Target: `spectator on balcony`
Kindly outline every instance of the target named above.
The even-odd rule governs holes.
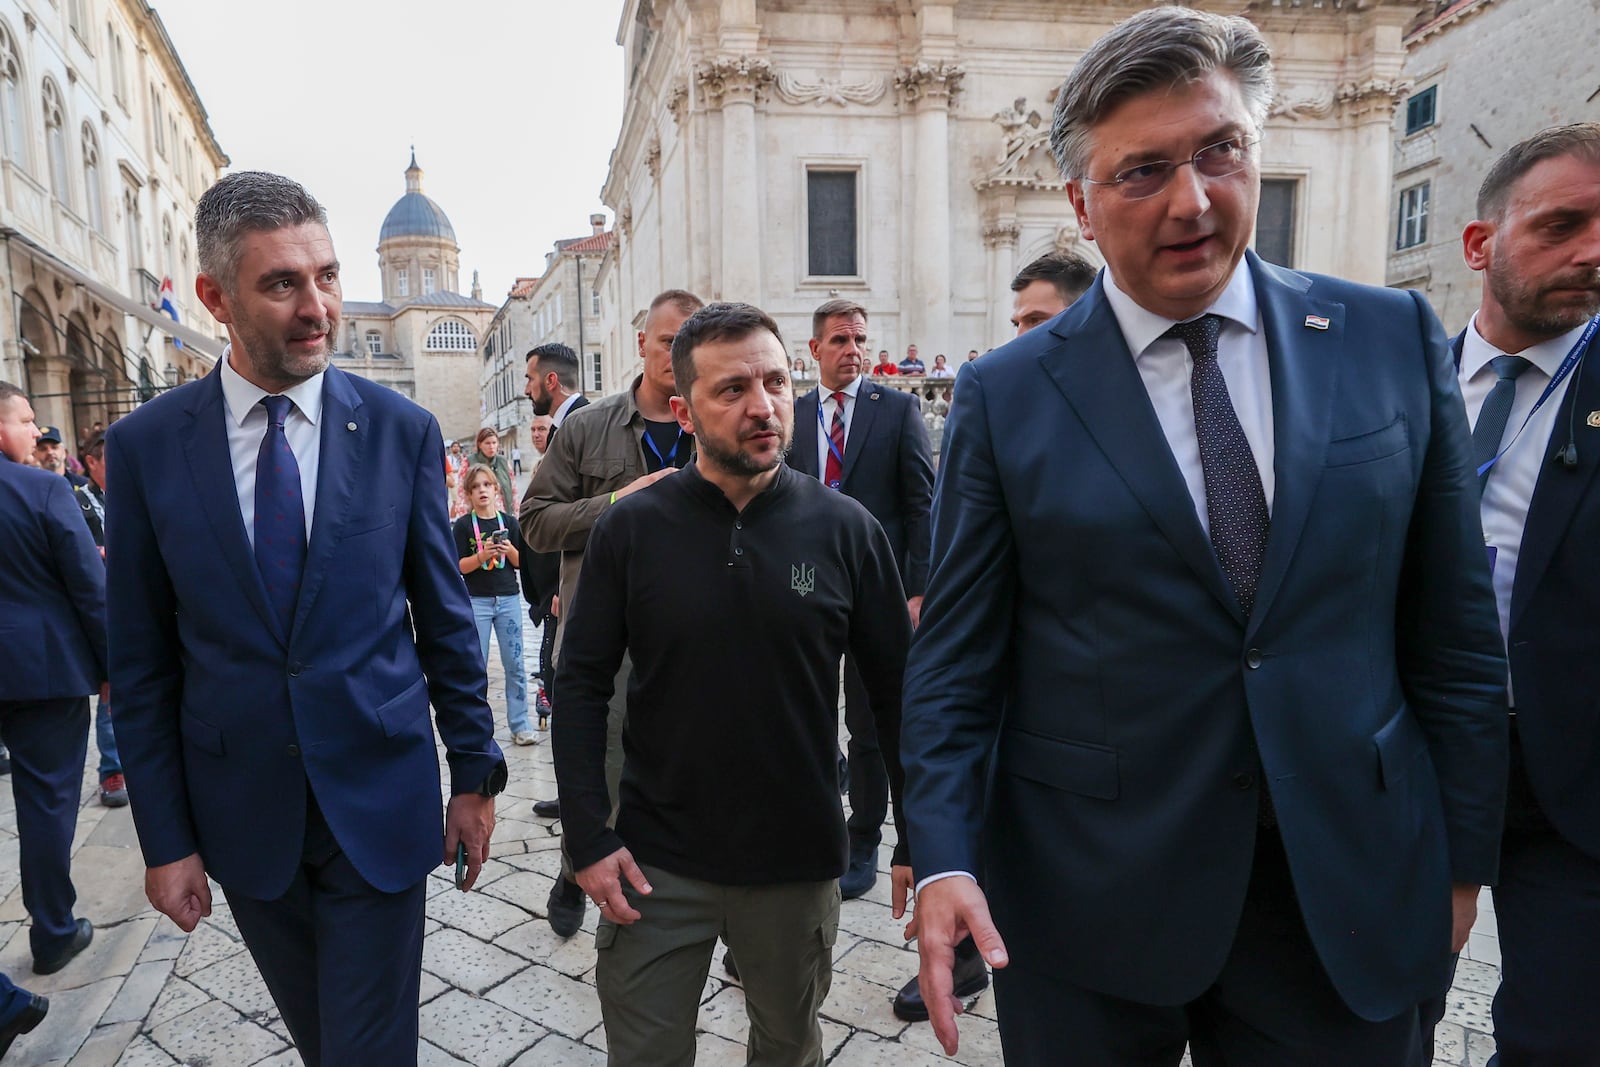
[[[880,350],[877,363],[872,370],[873,375],[895,375],[899,374],[899,367],[891,360],[887,350]]]
[[[947,364],[946,357],[942,354],[936,355],[933,367],[927,371],[927,377],[948,378],[953,377],[953,372]]]
[[[898,373],[905,375],[921,375],[925,373],[925,366],[918,356],[918,350],[915,343],[907,346],[907,356],[898,364]]]

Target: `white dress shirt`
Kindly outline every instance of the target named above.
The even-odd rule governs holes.
[[[1190,384],[1193,361],[1185,344],[1161,336],[1177,322],[1147,311],[1117,287],[1107,267],[1104,291],[1193,501],[1202,528],[1209,535],[1209,517]],[[1248,263],[1242,258],[1226,289],[1205,312],[1223,317],[1218,344],[1218,360],[1236,413],[1258,467],[1270,516],[1274,498],[1274,447],[1270,371],[1265,338]],[[934,874],[916,883],[918,892],[930,883],[952,876],[974,877],[970,872],[952,871]]]
[[[818,391],[821,420],[819,427],[817,444],[818,478],[824,481],[829,451],[829,440],[834,412],[837,405],[833,398],[833,391],[819,384]],[[847,449],[856,400],[862,378],[858,376],[837,391],[845,395],[843,418]]]
[[[1506,451],[1491,469],[1481,500],[1481,514],[1486,543],[1496,549],[1492,578],[1503,639],[1508,634],[1510,606],[1525,518],[1537,481],[1550,453],[1548,446],[1573,375],[1569,375],[1529,420],[1529,413],[1584,330],[1586,322],[1568,333],[1515,353],[1533,364],[1516,379],[1514,398],[1501,446]],[[1484,401],[1498,378],[1489,362],[1502,353],[1477,332],[1475,315],[1465,334],[1458,374],[1470,424],[1475,427]]]
[[[552,421],[552,429],[559,427],[569,413],[574,403],[583,394],[579,392],[569,396],[551,413]]]
[[[1190,383],[1193,361],[1185,344],[1179,340],[1161,338],[1177,322],[1146,310],[1118,288],[1108,269],[1105,276],[1105,294],[1137,367],[1167,441],[1192,498],[1202,528],[1209,535],[1209,519]],[[1218,344],[1218,359],[1233,406],[1256,463],[1270,516],[1275,495],[1273,415],[1269,359],[1248,261],[1242,259],[1228,285],[1206,312],[1223,318]]]
[[[231,367],[231,344],[222,353],[219,370],[227,417],[225,421],[228,444],[244,528],[253,550],[254,546],[254,511],[257,457],[268,426],[266,408],[259,403],[268,393],[245,379]],[[319,373],[282,393],[293,402],[285,423],[285,436],[299,468],[305,512],[306,536],[309,545],[316,499],[316,489],[320,455],[320,437],[318,428],[323,400],[322,388],[324,373]]]

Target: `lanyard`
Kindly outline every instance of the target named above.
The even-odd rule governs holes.
[[[479,525],[479,519],[475,511],[471,513],[475,541],[478,551],[483,551],[485,544]],[[506,565],[506,557],[500,557],[495,560],[481,565],[481,569],[486,570],[497,569]],[[497,512],[496,521],[498,530],[505,530],[503,518]]]
[[[1557,370],[1511,439],[1492,457],[1477,469],[1477,477],[1482,478],[1511,448],[1537,412],[1581,361],[1596,333],[1600,331],[1600,316],[1596,316],[1589,323],[1577,342],[1564,358]]]
[[[672,448],[664,457],[647,427],[643,434],[644,444],[661,464],[661,470],[673,465],[685,434],[680,425]]]
[[[819,426],[822,431],[822,436],[829,450],[842,468],[844,464],[844,457],[839,447],[832,437],[829,428],[826,424],[823,417],[821,399],[819,395],[818,416]],[[843,422],[842,405],[840,405],[839,417]],[[839,485],[830,483],[830,488],[838,489]]]

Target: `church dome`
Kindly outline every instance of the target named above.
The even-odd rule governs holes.
[[[410,165],[406,172],[406,192],[393,206],[383,221],[379,238],[380,243],[393,238],[408,237],[420,237],[444,239],[455,245],[456,237],[452,225],[442,208],[421,191],[422,170],[418,167],[413,153]]]

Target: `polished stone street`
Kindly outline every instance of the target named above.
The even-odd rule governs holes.
[[[301,1062],[217,891],[215,913],[188,936],[150,909],[143,895],[141,862],[129,811],[99,806],[93,773],[95,755],[92,737],[73,861],[81,914],[98,928],[92,946],[62,971],[45,979],[31,976],[26,921],[18,883],[14,804],[8,787],[0,795],[0,969],[52,1001],[48,1019],[7,1054],[6,1065],[70,1064],[74,1067],[130,1067],[288,1065]],[[593,908],[578,935],[566,942],[552,934],[544,917],[545,902],[559,866],[557,825],[532,816],[532,801],[555,795],[549,745],[513,748],[503,726],[503,685],[496,652],[491,650],[490,686],[512,779],[498,809],[493,855],[474,893],[456,894],[442,868],[431,881],[423,967],[420,1062],[425,1065],[597,1065],[605,1063],[605,1040],[594,983]],[[893,991],[914,972],[916,955],[902,946],[901,925],[890,918],[887,873],[867,897],[843,904],[832,987],[822,1022],[828,1063],[842,1067],[947,1063],[927,1024],[903,1024],[890,1012]],[[1459,970],[1437,1049],[1439,1065],[1482,1065],[1490,1055],[1489,1010],[1498,959],[1492,913],[1484,912]],[[746,1025],[741,988],[722,973],[720,947],[700,1003],[699,1063],[710,1066],[742,1064]],[[985,993],[962,1021],[958,1063],[986,1067],[1002,1063],[991,994]]]

